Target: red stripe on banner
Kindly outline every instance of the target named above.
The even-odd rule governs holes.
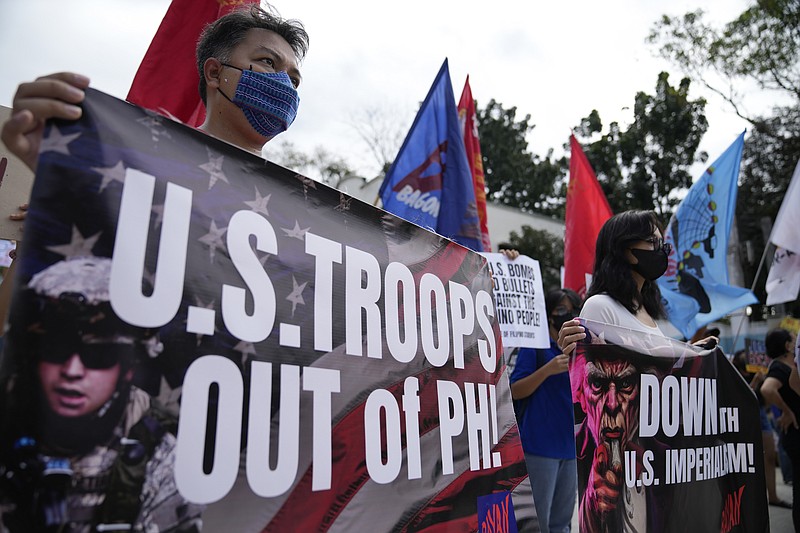
[[[519,437],[518,429],[515,425],[503,436],[493,450],[501,453],[503,466],[487,470],[467,471],[460,475],[415,515],[401,531],[406,532],[410,531],[432,533],[459,531],[477,531],[478,526],[477,507],[477,497],[487,494],[483,491],[488,484],[495,488],[491,492],[512,491],[528,476],[521,444]],[[504,475],[502,471],[513,473]],[[496,478],[507,478],[502,480]]]
[[[361,402],[355,409],[341,419],[333,429],[332,486],[328,491],[312,492],[313,463],[304,474],[284,504],[264,529],[268,531],[312,530],[326,531],[369,478],[365,462],[364,419],[365,402]],[[430,368],[415,375],[420,380],[420,437],[437,427],[439,422],[437,380],[447,380],[460,383],[485,377],[486,373],[477,356],[467,359],[464,369],[457,369],[450,366],[439,368]],[[403,394],[404,379],[386,388],[398,401]],[[496,371],[490,384],[496,384],[502,374]],[[405,442],[405,426],[400,438]]]

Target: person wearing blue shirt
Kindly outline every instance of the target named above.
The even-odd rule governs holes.
[[[568,369],[569,358],[561,352],[555,340],[563,323],[577,316],[581,306],[581,300],[577,293],[568,289],[556,289],[548,292],[545,298],[545,305],[549,323],[550,347],[546,349],[522,348],[519,352],[514,370],[510,378],[512,397],[515,401],[518,423],[536,509],[542,533],[566,533],[570,531],[577,495],[577,472],[573,406]]]

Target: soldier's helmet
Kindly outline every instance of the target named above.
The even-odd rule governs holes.
[[[99,257],[81,257],[62,260],[44,269],[32,277],[28,285],[28,294],[34,298],[27,330],[38,358],[48,358],[54,362],[77,350],[82,350],[82,360],[97,368],[111,367],[118,360],[124,368],[129,368],[139,359],[147,359],[156,355],[159,350],[159,346],[152,330],[131,325],[120,319],[112,309],[109,292],[111,259]],[[113,350],[99,340],[113,343]]]

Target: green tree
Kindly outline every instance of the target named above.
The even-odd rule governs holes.
[[[623,131],[617,122],[611,123],[607,132],[593,142],[586,144],[584,149],[614,212],[632,209],[655,210],[664,221],[668,220],[679,201],[674,192],[690,187],[692,183],[690,168],[695,162],[704,162],[707,158],[706,153],[698,151],[700,141],[708,126],[704,112],[706,101],[702,98],[691,100],[689,96],[690,80],[684,77],[676,87],[669,84],[669,73],[663,72],[658,75],[654,95],[639,91],[634,97],[633,122]],[[602,120],[594,109],[575,129],[577,137],[590,137],[602,131]]]
[[[699,10],[674,17],[664,15],[653,27],[648,38],[662,56],[681,67],[687,74],[701,82],[728,102],[739,116],[755,125],[761,122],[768,122],[767,117],[752,116],[743,110],[742,82],[748,80],[755,81],[761,89],[773,91],[788,96],[796,102],[800,100],[800,4],[795,0],[760,0],[719,29],[704,21],[704,12]],[[777,135],[778,131],[764,130]]]
[[[760,0],[753,3],[738,16],[720,27],[716,27],[706,22],[702,11],[693,11],[677,17],[664,16],[654,25],[648,39],[662,55],[726,100],[737,114],[753,125],[745,144],[740,179],[739,201],[735,207],[740,240],[754,253],[744,254],[743,266],[746,284],[752,285],[765,246],[762,220],[773,221],[792,176],[800,149],[800,4],[795,0]],[[745,111],[747,81],[754,82],[760,91],[768,91],[781,99],[782,103],[766,113],[750,114]],[[764,275],[755,287],[757,295],[764,302]]]
[[[317,146],[311,154],[300,151],[291,142],[281,141],[274,148],[270,145],[267,159],[310,178],[335,188],[344,177],[356,174],[344,158],[331,153],[321,146]]]
[[[544,291],[560,287],[560,269],[564,262],[564,250],[563,239],[543,230],[534,229],[524,224],[521,228],[521,234],[515,231],[511,232],[508,244],[522,254],[530,257],[539,261],[542,277]]]
[[[477,106],[477,116],[488,199],[526,211],[552,216],[563,217],[564,196],[559,194],[559,184],[566,176],[564,159],[555,160],[551,149],[544,158],[529,151],[526,137],[534,128],[529,114],[518,120],[516,107],[505,108],[492,98],[484,108]]]

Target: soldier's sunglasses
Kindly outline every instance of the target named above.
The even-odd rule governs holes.
[[[73,355],[78,354],[83,366],[88,369],[99,370],[110,369],[124,360],[132,360],[135,354],[136,347],[132,339],[105,339],[98,341],[87,341],[77,338],[69,339],[59,336],[45,334],[39,338],[36,350],[39,361],[53,364],[64,365]]]

